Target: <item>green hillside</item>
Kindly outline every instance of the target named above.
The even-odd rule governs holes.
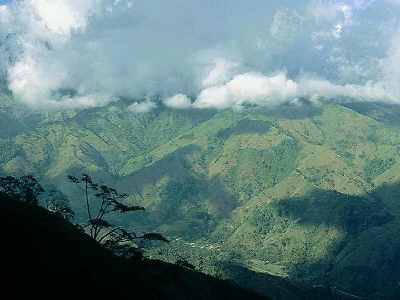
[[[200,300],[241,299],[268,299],[240,288],[231,282],[219,280],[185,268],[153,260],[121,257],[114,256],[111,252],[100,245],[94,240],[60,217],[42,208],[34,206],[12,198],[0,192],[0,224],[2,228],[6,228],[2,236],[2,245],[0,252],[2,283],[2,291],[17,299],[22,299],[35,297],[52,298],[62,293],[63,297],[71,298],[79,296],[87,298],[134,299],[140,298],[149,299],[196,299]]]
[[[380,299],[397,299],[400,295],[398,280],[400,273],[400,240],[397,235],[400,230],[400,189],[398,185],[400,174],[400,131],[395,123],[384,122],[385,107],[378,115],[379,106],[368,111],[334,104],[285,106],[274,109],[248,108],[240,111],[176,110],[160,109],[144,114],[135,114],[127,110],[127,103],[121,102],[106,107],[83,111],[31,115],[24,124],[16,115],[12,120],[26,127],[26,122],[32,125],[10,133],[3,125],[0,129],[0,173],[20,174],[33,173],[45,182],[57,185],[70,196],[76,210],[79,206],[65,181],[66,174],[88,172],[132,195],[131,202],[147,206],[147,213],[137,218],[118,220],[127,225],[160,231],[176,241],[167,249],[155,250],[150,254],[171,262],[178,256],[185,257],[203,271],[236,280],[239,284],[248,285],[247,276],[235,276],[231,271],[234,265],[239,265],[245,270],[266,276],[271,274],[312,285],[331,286],[348,293]],[[262,291],[262,284],[250,288]]]

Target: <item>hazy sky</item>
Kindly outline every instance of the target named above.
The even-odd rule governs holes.
[[[335,99],[347,96],[357,101],[373,101],[400,102],[400,71],[397,67],[400,63],[400,0],[355,0],[351,1],[317,0],[284,0],[276,1],[254,0],[74,0],[13,0],[6,6],[0,6],[0,70],[4,75],[16,99],[33,106],[61,108],[103,105],[122,96],[136,97],[142,99],[156,95],[163,97],[165,105],[178,108],[201,107],[223,108],[240,106],[246,103],[261,105],[276,105],[302,97]],[[133,111],[144,112],[157,105],[148,99],[132,106]],[[65,90],[75,91],[66,95]]]

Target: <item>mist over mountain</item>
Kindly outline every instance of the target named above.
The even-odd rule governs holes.
[[[397,1],[334,0],[262,1],[258,0],[229,2],[223,1],[127,1],[96,0],[64,1],[10,1],[0,7],[1,72],[7,74],[8,86],[18,100],[35,107],[48,109],[94,107],[115,101],[121,96],[141,99],[147,96],[161,96],[167,106],[178,108],[193,106],[198,108],[213,107],[218,108],[239,107],[245,104],[272,105],[293,101],[300,97],[331,99],[341,97],[350,98],[354,101],[380,101],[396,103],[400,92],[398,88],[399,72],[396,67],[400,58],[399,20],[400,6]],[[138,112],[150,110],[158,104],[150,103],[140,105]]]
[[[83,242],[97,249],[102,247],[74,227],[86,220],[87,211],[80,192],[72,188],[66,176],[88,174],[97,182],[126,193],[126,205],[145,208],[133,216],[113,215],[109,221],[126,231],[160,233],[171,243],[148,247],[142,268],[160,280],[165,269],[176,273],[186,285],[182,295],[176,282],[168,280],[155,295],[181,295],[182,300],[196,295],[201,285],[211,290],[213,297],[219,298],[220,287],[226,286],[240,298],[257,294],[275,300],[345,299],[400,300],[400,240],[398,236],[400,225],[400,0],[286,0],[280,1],[162,0],[11,0],[0,4],[0,176],[33,176],[47,189],[55,189],[67,198],[75,216],[74,225],[60,221],[35,206],[30,223],[41,222],[32,236],[46,240],[43,228],[56,222],[75,238],[73,243],[59,239],[73,249]],[[0,193],[1,203],[14,214],[16,209],[28,214],[31,209],[9,202],[11,197]],[[130,270],[122,261],[113,272],[138,275],[138,269]],[[231,281],[250,292],[195,272]],[[88,257],[90,253],[77,251],[77,257]],[[18,231],[25,230],[24,222],[19,222]],[[107,258],[111,263],[116,258],[107,252]],[[8,253],[18,253],[13,248],[7,245]],[[180,262],[185,270],[170,265]],[[17,219],[3,212],[10,222]],[[169,263],[153,263],[152,258]],[[156,265],[154,272],[145,266]],[[63,258],[54,254],[62,264]]]

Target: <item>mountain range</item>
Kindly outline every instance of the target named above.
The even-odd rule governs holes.
[[[400,158],[400,110],[395,106],[372,103],[327,102],[313,103],[303,98],[298,103],[264,108],[248,106],[240,110],[176,110],[160,107],[147,113],[137,114],[129,110],[130,100],[126,99],[98,108],[57,112],[30,111],[14,105],[10,96],[4,94],[0,101],[0,173],[17,175],[32,174],[49,186],[55,186],[68,196],[79,220],[84,212],[79,196],[65,179],[68,174],[88,173],[97,179],[130,194],[129,202],[146,206],[146,211],[131,218],[120,218],[115,222],[140,230],[154,230],[170,237],[170,245],[149,250],[150,257],[172,262],[178,257],[186,259],[203,272],[234,281],[243,286],[276,299],[305,299],[283,286],[288,282],[299,287],[328,288],[353,299],[398,299],[400,295],[400,240],[398,236],[400,229]],[[274,295],[268,294],[274,285],[276,289]]]

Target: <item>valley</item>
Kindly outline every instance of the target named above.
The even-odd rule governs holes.
[[[4,100],[0,112],[7,115],[14,131],[9,131],[6,126],[0,128],[0,173],[18,175],[33,174],[49,186],[57,187],[70,198],[71,204],[79,219],[82,206],[66,181],[67,174],[88,173],[99,180],[130,194],[129,203],[146,206],[147,211],[132,218],[125,217],[114,221],[136,230],[160,232],[174,241],[169,245],[149,250],[147,255],[173,263],[179,257],[186,260],[205,273],[234,280],[239,284],[262,293],[264,284],[253,287],[248,276],[270,285],[276,277],[306,286],[323,286],[370,299],[396,299],[400,294],[398,282],[399,275],[400,185],[400,127],[382,121],[384,113],[395,114],[394,110],[377,107],[369,111],[331,102],[288,104],[278,109],[270,108],[248,107],[241,110],[173,110],[161,107],[145,114],[135,114],[125,108],[130,104],[128,100],[84,111],[14,113]]]

